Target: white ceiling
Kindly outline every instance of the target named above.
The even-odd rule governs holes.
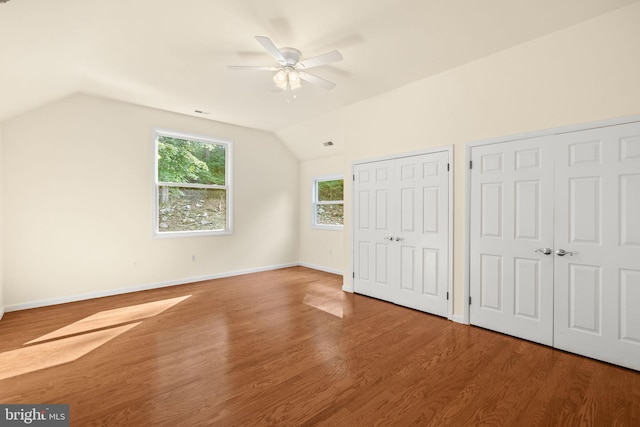
[[[0,5],[0,121],[75,92],[82,92],[195,116],[194,109],[209,112],[206,118],[285,134],[301,123],[334,113],[344,106],[508,48],[638,1],[636,0],[258,0],[10,0]],[[345,61],[314,69],[314,73],[338,84],[332,92],[305,84],[297,91],[297,99],[288,104],[283,93],[273,93],[272,73],[263,71],[230,71],[226,65],[274,65],[274,61],[254,39],[255,34],[270,37],[278,47],[289,46],[302,50],[303,59],[336,49],[343,54]]]

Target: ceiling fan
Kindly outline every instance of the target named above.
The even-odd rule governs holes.
[[[236,70],[250,70],[277,71],[273,78],[276,87],[282,90],[289,91],[294,90],[301,87],[301,80],[303,80],[327,90],[331,90],[335,87],[335,83],[307,72],[306,70],[312,68],[340,61],[343,59],[342,55],[336,50],[306,59],[301,61],[301,52],[296,49],[288,47],[277,48],[273,42],[267,37],[263,36],[255,36],[255,38],[279,64],[278,66],[228,66],[229,69]]]

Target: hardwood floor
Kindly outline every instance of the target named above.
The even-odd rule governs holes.
[[[300,267],[285,269],[6,314],[0,324],[0,379],[0,403],[70,403],[71,425],[129,426],[268,425],[385,425],[464,426],[487,425],[524,426],[640,426],[640,373],[386,303],[341,291],[341,277]]]

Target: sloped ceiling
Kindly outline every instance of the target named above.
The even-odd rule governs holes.
[[[300,123],[333,114],[342,107],[578,23],[635,2],[630,0],[265,0],[10,0],[0,5],[0,121],[75,92],[81,92],[195,116],[195,109],[207,112],[206,118],[290,135]],[[261,71],[230,71],[226,65],[271,65],[275,62],[254,39],[255,35],[269,36],[279,47],[290,46],[302,51],[303,59],[338,48],[344,57],[344,61],[314,70],[315,74],[338,83],[332,92],[304,84],[292,102],[286,102],[285,94],[273,92],[272,73]]]

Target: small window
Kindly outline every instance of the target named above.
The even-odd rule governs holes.
[[[157,236],[179,236],[213,234],[230,234],[231,227],[231,142],[163,131],[155,131],[156,175],[155,232]]]
[[[313,190],[313,215],[312,226],[318,228],[339,229],[343,229],[343,210],[344,202],[343,177],[331,176],[333,177],[323,177],[314,179]]]

